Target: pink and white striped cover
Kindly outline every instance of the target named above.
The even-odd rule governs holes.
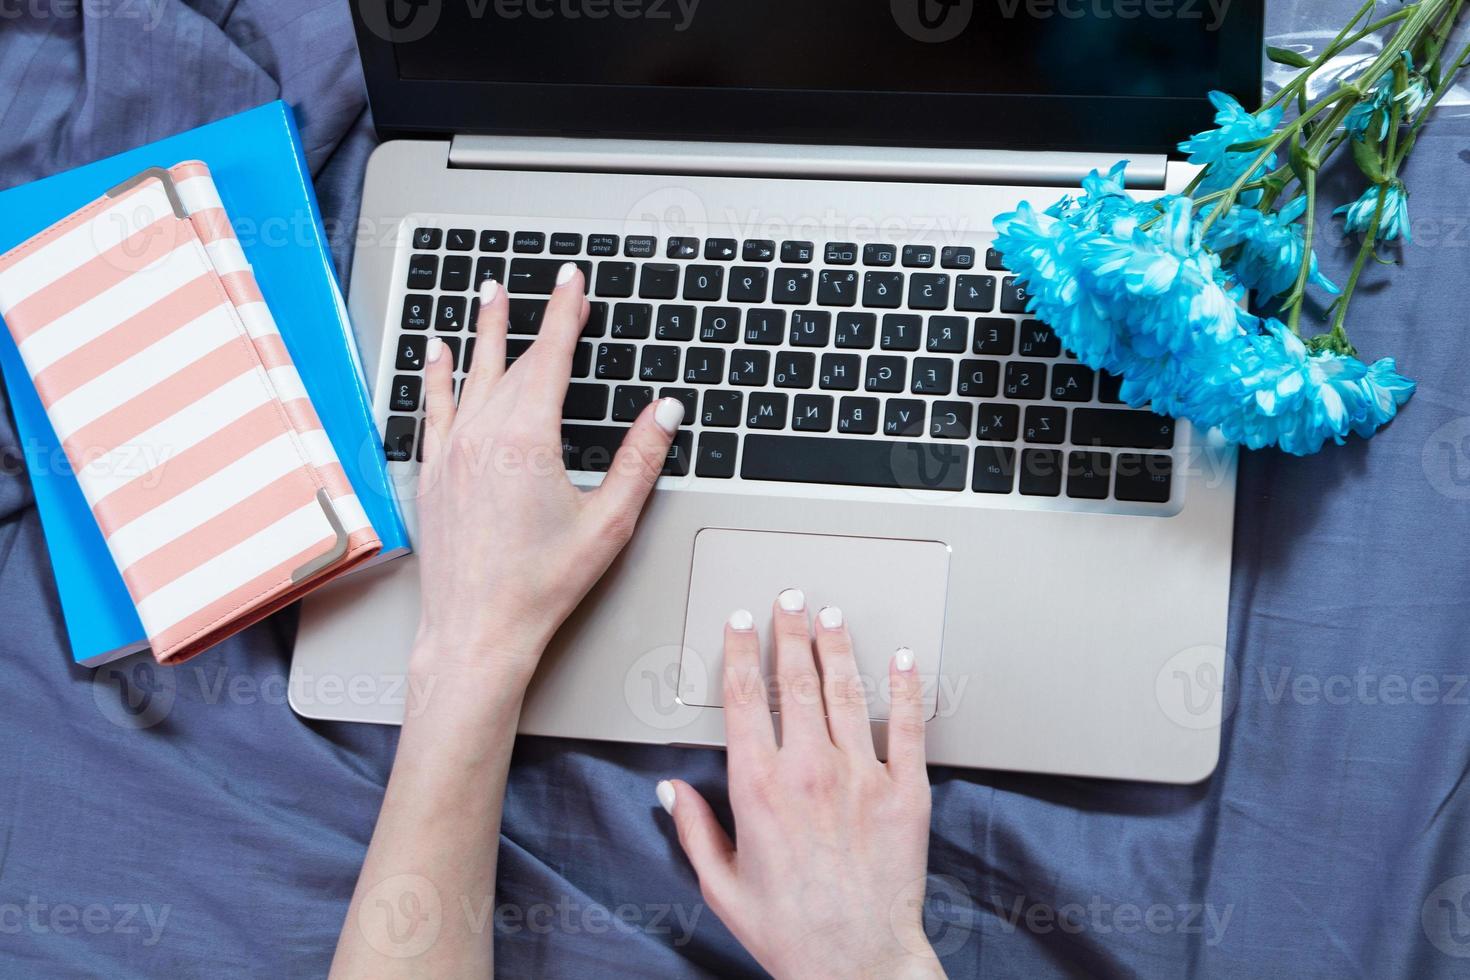
[[[203,163],[187,162],[168,171],[188,219],[178,218],[163,179],[154,176],[115,196],[103,197],[0,258],[0,309],[135,604],[159,662],[179,661],[204,650],[375,554],[381,545],[323,430],[235,235],[209,171]]]

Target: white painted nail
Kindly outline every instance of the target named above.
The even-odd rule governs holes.
[[[434,363],[440,360],[444,352],[445,346],[442,340],[437,337],[431,337],[428,342],[426,352],[426,358],[429,363]]]
[[[577,270],[575,263],[567,262],[562,265],[558,272],[556,282],[558,286],[564,285],[571,281]]]
[[[820,610],[818,615],[818,619],[822,627],[832,630],[839,629],[843,624],[843,614],[840,608],[833,606],[827,606]]]
[[[663,780],[656,785],[656,797],[663,808],[668,814],[673,815],[676,800],[676,793],[675,788],[669,780]]]
[[[654,420],[666,433],[675,434],[684,418],[685,410],[682,401],[676,398],[669,397],[661,400],[655,410]]]
[[[480,288],[480,298],[483,304],[488,304],[493,301],[499,290],[500,285],[496,280],[488,278],[482,281]]]
[[[805,606],[805,596],[803,591],[799,589],[787,589],[778,594],[778,604],[782,610],[793,613],[802,611]]]
[[[901,647],[894,653],[894,665],[899,672],[906,673],[912,671],[915,665],[915,656],[913,651],[907,647]]]
[[[752,630],[754,627],[754,619],[752,613],[744,609],[738,609],[731,613],[728,619],[728,625],[734,630],[743,632]]]

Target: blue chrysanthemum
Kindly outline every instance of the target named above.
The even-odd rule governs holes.
[[[1235,206],[1217,219],[1208,232],[1206,243],[1211,250],[1220,253],[1232,248],[1239,248],[1231,260],[1230,269],[1244,286],[1263,299],[1284,295],[1293,287],[1299,274],[1305,249],[1302,227],[1297,223],[1304,212],[1306,201],[1304,197],[1298,197],[1277,212],[1264,212],[1254,208]],[[1309,283],[1332,293],[1338,293],[1338,287],[1319,272],[1316,253],[1309,258]]]
[[[1383,186],[1383,208],[1377,228],[1376,239],[1380,241],[1391,241],[1401,237],[1405,243],[1411,242],[1411,230],[1407,202],[1407,193],[1401,181],[1395,179]],[[1372,185],[1352,204],[1340,206],[1333,211],[1334,215],[1345,214],[1344,231],[1350,233],[1367,233],[1372,224],[1378,205],[1380,185]]]
[[[1177,145],[1180,151],[1188,154],[1188,162],[1208,167],[1199,188],[1201,194],[1228,188],[1247,170],[1259,154],[1259,150],[1231,151],[1229,147],[1262,139],[1274,133],[1282,119],[1283,107],[1277,106],[1254,113],[1245,110],[1236,99],[1224,92],[1211,91],[1208,97],[1217,110],[1215,117],[1216,128],[1198,133]],[[1276,167],[1276,157],[1273,153],[1249,178],[1253,180]],[[1257,193],[1241,196],[1249,204],[1260,197]]]

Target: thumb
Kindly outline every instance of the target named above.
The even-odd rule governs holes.
[[[734,846],[708,804],[697,790],[682,780],[664,780],[657,785],[656,792],[659,802],[673,818],[681,845],[696,873],[705,894],[725,894],[734,879]]]
[[[596,495],[599,505],[608,517],[628,517],[627,526],[631,528],[661,472],[671,444],[683,419],[683,403],[673,398],[662,398],[647,407],[626,435]]]

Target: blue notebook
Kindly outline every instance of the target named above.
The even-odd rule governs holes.
[[[141,171],[199,158],[209,166],[243,249],[330,440],[383,545],[377,563],[404,554],[410,545],[386,469],[357,350],[325,239],[316,198],[292,112],[285,103],[277,101],[167,139],[0,194],[0,254],[7,251]],[[0,329],[0,362],[52,562],[73,656],[78,663],[94,667],[148,647],[143,627],[7,329]]]

